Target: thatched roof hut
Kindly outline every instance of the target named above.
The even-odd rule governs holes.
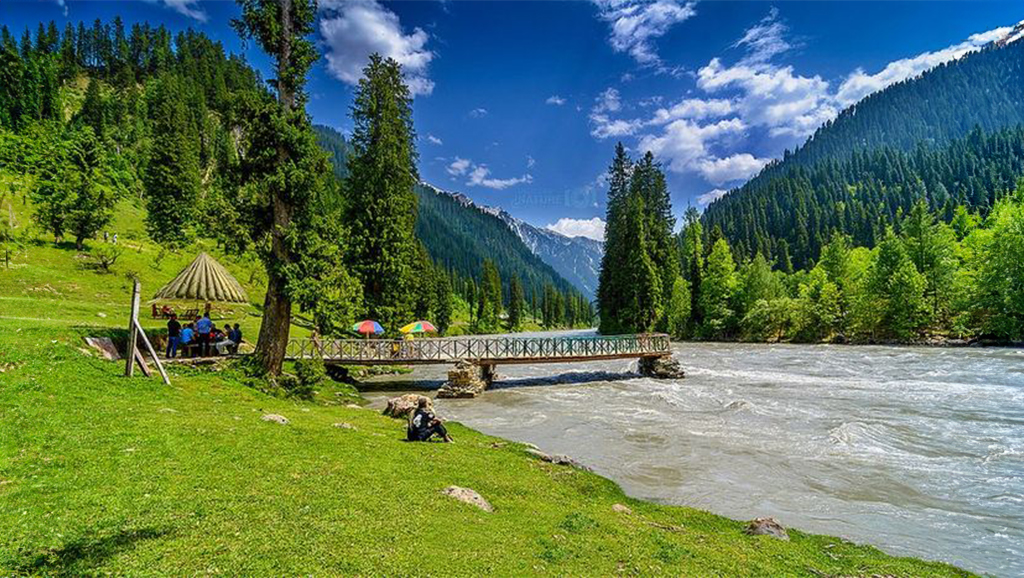
[[[244,290],[239,282],[220,264],[204,252],[198,255],[192,263],[183,270],[170,282],[158,291],[153,300],[186,300],[228,302],[244,303],[248,301]]]

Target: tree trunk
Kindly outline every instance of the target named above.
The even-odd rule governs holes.
[[[268,267],[268,285],[265,297],[263,316],[256,349],[256,354],[265,372],[272,376],[280,375],[290,331],[291,301],[286,292],[286,280],[275,267]],[[287,72],[290,67],[292,25],[291,0],[280,0],[281,40],[277,56],[278,88],[278,100],[284,115],[290,114],[294,106],[294,97],[287,82],[281,80],[287,77]],[[284,265],[291,262],[291,256],[284,242],[284,235],[291,222],[292,208],[279,190],[272,199],[273,225],[271,232],[271,255],[276,264]],[[282,146],[278,150],[279,168],[287,165],[288,151]]]

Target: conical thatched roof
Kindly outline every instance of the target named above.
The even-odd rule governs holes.
[[[168,300],[172,299],[247,303],[247,298],[244,290],[240,284],[226,269],[205,252],[199,254],[192,263],[179,273],[173,280],[158,291],[154,298]]]

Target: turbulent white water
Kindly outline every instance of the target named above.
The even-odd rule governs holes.
[[[630,496],[698,507],[738,519],[772,515],[786,525],[875,545],[888,552],[950,562],[971,570],[1003,576],[1024,576],[1024,351],[1015,349],[961,349],[767,345],[677,344],[674,349],[689,373],[683,381],[659,381],[623,375],[635,368],[635,363],[619,361],[581,364],[499,367],[499,386],[475,400],[438,400],[439,413],[486,433],[537,444],[546,451],[569,454],[620,484]],[[412,376],[440,383],[445,368],[421,368]],[[387,394],[369,394],[379,402]]]

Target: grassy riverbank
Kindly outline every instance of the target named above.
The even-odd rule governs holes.
[[[129,205],[121,215],[120,241],[126,250],[110,275],[96,272],[76,250],[32,243],[10,269],[0,269],[0,529],[0,575],[130,574],[527,576],[532,575],[838,575],[957,576],[965,573],[946,565],[889,557],[875,549],[793,531],[789,542],[743,534],[743,524],[697,510],[644,503],[626,498],[614,483],[590,473],[544,463],[526,453],[523,448],[453,424],[457,445],[404,443],[402,422],[345,403],[354,392],[341,385],[326,389],[312,402],[275,398],[250,388],[237,370],[171,367],[172,388],[155,379],[121,377],[122,365],[101,360],[84,349],[83,336],[123,331],[128,306],[128,270],[140,276],[147,296],[189,261],[194,253],[162,255],[132,231],[138,220]],[[218,309],[215,318],[241,323],[248,336],[256,336],[260,313],[255,304]],[[440,494],[450,484],[476,489],[496,507],[493,513],[483,512]],[[260,277],[245,261],[223,260],[258,302]],[[288,426],[262,421],[264,414],[286,415]],[[616,502],[632,507],[631,515],[612,510]],[[147,327],[161,327],[163,322],[146,319]]]

